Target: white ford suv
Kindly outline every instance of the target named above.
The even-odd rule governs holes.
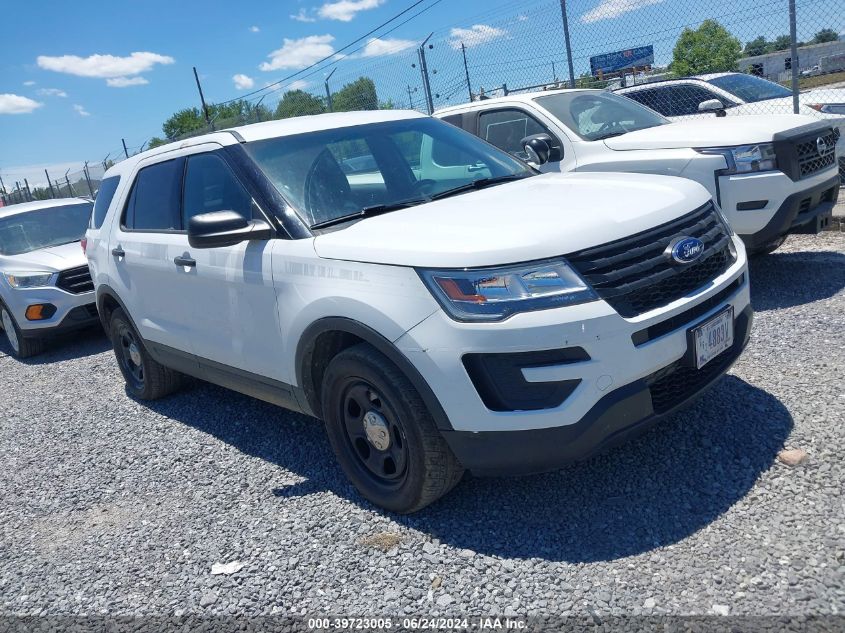
[[[544,175],[468,133],[416,112],[382,111],[319,115],[264,123],[214,133],[147,151],[113,166],[105,176],[120,180],[107,215],[88,231],[88,254],[102,320],[111,337],[129,395],[144,399],[164,396],[177,388],[186,373],[322,419],[344,472],[366,498],[392,511],[413,512],[440,497],[456,483],[465,468],[480,474],[540,472],[590,455],[687,404],[726,371],[747,344],[752,319],[745,249],[718,213],[705,189],[690,180],[628,174]]]
[[[751,252],[772,252],[790,232],[819,232],[829,224],[839,190],[834,148],[838,134],[828,123],[797,115],[709,118],[672,122],[636,102],[602,90],[557,90],[510,95],[442,109],[434,115],[473,133],[520,158],[528,159],[523,141],[528,137],[549,147],[539,153],[543,157],[542,171],[622,171],[679,176],[694,180],[706,187]]]
[[[0,208],[0,327],[4,332],[13,354],[21,359],[40,354],[48,337],[98,324],[93,288],[85,256],[79,242],[84,236],[92,210],[92,201],[80,198],[69,198],[24,203]]]

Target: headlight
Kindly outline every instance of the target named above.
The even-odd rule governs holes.
[[[829,114],[845,115],[845,103],[835,103],[833,104],[806,104],[811,108],[819,112]]]
[[[727,169],[722,173],[729,174],[738,174],[773,170],[777,169],[777,162],[773,144],[756,144],[733,147],[719,148],[705,148],[697,149],[699,153],[724,155],[727,163]]]
[[[20,272],[4,274],[6,280],[9,285],[14,288],[32,288],[50,286],[54,273],[50,272]]]
[[[575,271],[563,260],[547,260],[537,263],[480,269],[446,270],[440,269],[418,270],[422,279],[450,316],[458,321],[500,321],[516,313],[566,306],[596,300],[598,296]]]

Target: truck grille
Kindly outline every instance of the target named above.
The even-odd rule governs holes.
[[[823,153],[819,154],[817,139],[803,141],[796,144],[796,152],[798,157],[799,173],[799,177],[803,178],[811,176],[832,166],[836,163],[835,150],[836,136],[832,130],[830,133],[820,137],[825,143],[827,150]]]
[[[89,269],[87,265],[66,270],[59,273],[56,286],[72,294],[78,294],[93,291],[94,287]]]
[[[606,301],[623,317],[632,317],[665,305],[699,288],[725,271],[735,261],[730,246],[729,232],[710,202],[694,212],[683,217],[650,230],[600,246],[568,255],[567,259],[594,289],[600,297]],[[673,263],[664,253],[672,240],[683,236],[699,238],[704,244],[704,252],[695,263],[685,265]]]

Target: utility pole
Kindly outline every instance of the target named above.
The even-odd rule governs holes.
[[[27,193],[27,197],[29,201],[32,201],[33,199],[30,187],[26,178],[24,178],[25,188]]]
[[[121,138],[125,156],[128,160],[129,156],[127,148],[125,141],[125,139]]]
[[[92,198],[94,197],[94,193],[89,173],[87,160],[84,164],[84,169],[83,169],[89,191],[89,193]]]
[[[0,189],[2,189],[2,193],[7,195],[7,191],[3,182],[2,177],[1,175],[0,177]]]
[[[790,29],[791,51],[791,84],[793,107],[794,114],[799,114],[799,81],[800,67],[798,58],[797,39],[797,23],[796,4],[795,0],[789,0],[789,13]]]
[[[102,163],[104,170],[104,171],[108,169],[108,159],[110,155],[110,153],[109,152],[103,160]]]
[[[48,172],[45,168],[44,172],[51,192],[51,198],[55,199],[56,197],[55,191],[51,180]]]
[[[205,101],[201,85],[196,67],[193,67],[193,71],[195,78],[203,110],[207,125],[211,125],[210,117],[208,108]]]
[[[407,89],[410,109],[414,109],[414,105],[412,95],[412,93],[416,91],[416,89],[412,89],[409,84],[408,86],[407,84]]]
[[[329,112],[333,112],[333,104],[331,92],[329,86],[329,80],[337,69],[335,66],[326,78],[324,82],[325,88],[327,107]]]
[[[434,109],[432,95],[428,75],[425,53],[425,46],[434,33],[432,33],[427,36],[418,49],[418,54],[424,90],[425,92],[427,109],[429,115],[433,114]]]
[[[75,194],[75,193],[73,189],[69,180],[68,175],[70,170],[69,168],[66,172],[65,177],[67,186],[69,191],[69,195],[74,198]]]
[[[560,0],[565,42],[568,64],[570,88],[575,88],[574,71],[568,21],[568,17],[566,4],[566,0]],[[794,2],[794,0],[789,1]]]
[[[466,48],[463,42],[461,42],[461,47],[463,59],[463,62],[465,73],[468,93],[470,102],[472,102],[473,98],[470,79],[468,69],[466,53]]]

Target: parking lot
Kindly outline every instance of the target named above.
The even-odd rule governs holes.
[[[138,615],[191,613],[316,615],[497,614],[841,614],[845,609],[845,506],[843,500],[845,433],[845,233],[830,232],[817,236],[792,236],[776,254],[751,262],[752,296],[757,316],[749,348],[732,371],[697,404],[637,440],[591,460],[548,475],[496,480],[465,478],[451,495],[410,518],[390,515],[361,500],[338,467],[318,422],[202,382],[162,402],[142,403],[128,399],[107,340],[95,330],[56,345],[32,362],[16,361],[0,346],[0,470],[0,607],[5,614],[85,614]],[[776,458],[783,447],[807,451],[805,463],[789,467]],[[238,563],[233,574],[211,574],[216,563]]]

